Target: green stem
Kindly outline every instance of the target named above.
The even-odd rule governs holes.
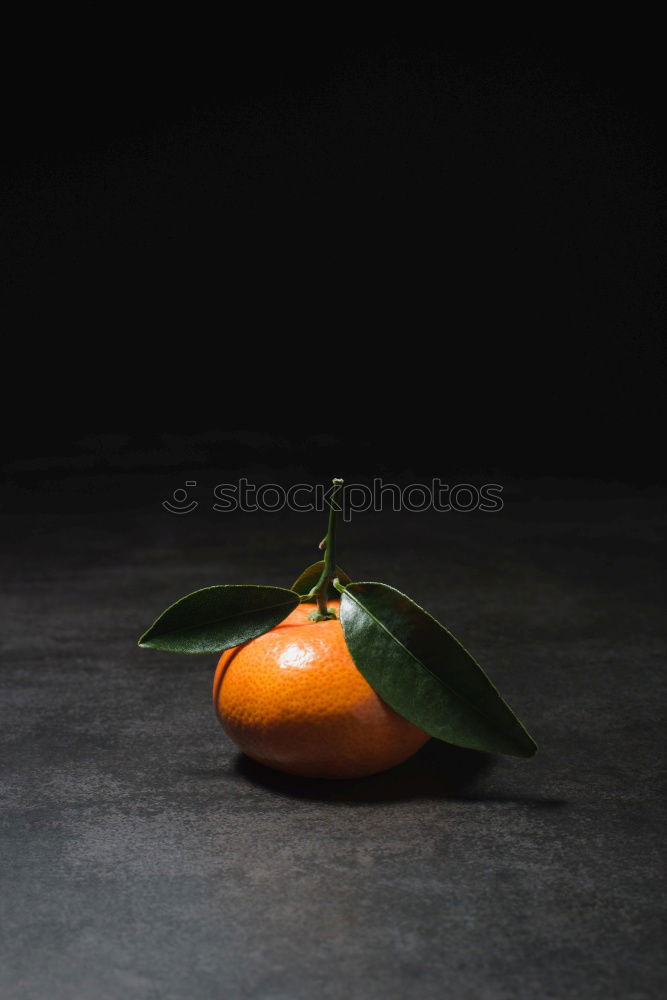
[[[334,487],[329,507],[329,512],[327,533],[320,547],[324,549],[324,565],[319,579],[311,594],[316,598],[318,609],[311,615],[312,621],[322,621],[337,617],[334,613],[329,611],[327,607],[327,597],[329,584],[336,576],[335,538],[336,532],[336,503],[341,489],[344,484],[342,479],[335,478],[332,482]]]

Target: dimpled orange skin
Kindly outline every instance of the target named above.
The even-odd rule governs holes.
[[[313,604],[301,604],[277,627],[245,644],[222,653],[213,682],[213,701],[218,717],[227,734],[244,753],[262,764],[301,776],[327,778],[356,778],[377,773],[397,765],[413,754],[429,739],[428,735],[397,714],[375,693],[357,669],[345,643],[339,619],[313,623],[307,617],[317,607]],[[338,613],[339,603],[331,600],[328,606]]]

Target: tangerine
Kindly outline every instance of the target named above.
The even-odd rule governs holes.
[[[308,619],[316,604],[302,603],[278,626],[246,643],[223,652],[218,663],[213,684],[213,704],[223,728],[237,746],[250,757],[267,766],[301,776],[324,778],[355,778],[378,773],[399,764],[418,750],[430,737],[398,714],[375,693],[356,667],[344,639],[339,618],[317,622]],[[339,602],[329,602],[329,607],[338,614]]]

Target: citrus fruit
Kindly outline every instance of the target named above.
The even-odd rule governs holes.
[[[328,778],[356,778],[383,771],[406,760],[428,740],[428,735],[400,716],[377,695],[357,669],[345,643],[339,618],[317,622],[308,620],[317,605],[306,603],[299,605],[281,624],[244,644],[223,652],[217,666],[213,687],[214,706],[225,731],[243,752],[264,765],[302,776]],[[338,614],[339,601],[327,604]]]

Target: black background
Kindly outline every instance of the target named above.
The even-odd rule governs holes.
[[[159,25],[79,23],[19,39],[6,83],[4,212],[9,284],[5,347],[6,459],[75,456],[96,450],[109,469],[159,453],[166,464],[186,465],[192,457],[223,469],[258,460],[280,471],[295,464],[308,476],[469,475],[583,477],[649,484],[664,476],[654,448],[662,411],[661,176],[658,137],[659,56],[648,27],[621,24],[537,27],[524,38],[498,24],[468,37],[444,26],[373,26],[273,22],[250,26],[229,21],[216,29],[171,34]],[[267,447],[246,453],[233,428],[261,429]]]

